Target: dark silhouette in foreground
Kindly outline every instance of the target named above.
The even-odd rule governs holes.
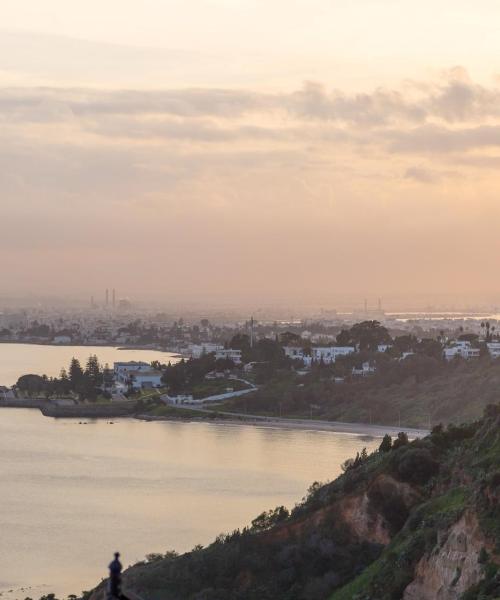
[[[118,599],[123,600],[129,600],[122,594],[121,587],[121,575],[123,567],[119,559],[120,555],[119,552],[115,552],[113,561],[109,565],[108,600]]]

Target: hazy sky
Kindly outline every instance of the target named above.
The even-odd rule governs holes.
[[[85,0],[2,0],[0,8],[0,247],[2,288],[11,292],[46,291],[90,296],[107,285],[131,296],[232,298],[236,301],[328,299],[338,293],[382,295],[473,291],[478,294],[500,294],[497,264],[500,248],[499,170],[500,166],[500,6],[497,0],[352,0]]]

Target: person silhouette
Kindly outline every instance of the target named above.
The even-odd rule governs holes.
[[[109,565],[109,592],[108,596],[110,599],[115,598],[121,598],[121,579],[122,565],[119,559],[120,555],[119,551],[114,553],[114,559]]]

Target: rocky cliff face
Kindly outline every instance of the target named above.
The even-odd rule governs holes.
[[[366,540],[386,546],[390,541],[394,532],[398,531],[406,519],[412,507],[417,504],[422,497],[418,490],[414,487],[407,483],[399,481],[387,474],[382,474],[374,478],[363,493],[346,497],[338,503],[338,512],[341,517],[354,536],[361,540]]]
[[[482,550],[488,543],[479,525],[476,515],[468,510],[449,530],[440,532],[436,546],[431,553],[424,556],[418,563],[415,569],[415,579],[406,589],[403,596],[403,600],[459,600],[463,594],[483,578],[483,567],[480,562],[480,555]]]

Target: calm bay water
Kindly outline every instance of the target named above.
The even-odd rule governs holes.
[[[148,552],[185,551],[200,543],[206,545],[218,534],[246,525],[263,510],[283,504],[289,507],[301,499],[312,481],[333,479],[340,471],[340,464],[365,446],[371,449],[380,442],[366,440],[354,435],[224,424],[161,422],[150,423],[123,418],[112,424],[102,421],[88,421],[85,425],[73,420],[56,420],[44,417],[37,410],[0,408],[0,592],[2,600],[36,598],[51,591],[63,596],[90,588],[106,576],[106,566],[114,550],[119,549],[126,565],[142,559]],[[103,363],[118,360],[176,360],[172,355],[152,351],[120,350],[115,348],[61,347],[3,344],[0,348],[0,384],[13,384],[21,374],[29,372],[56,376],[74,355],[83,362],[94,352]]]
[[[115,347],[87,346],[57,346],[26,344],[5,344],[0,344],[0,385],[13,385],[21,375],[29,373],[52,376],[58,376],[62,367],[68,369],[71,360],[74,356],[84,365],[90,355],[96,354],[102,365],[108,363],[111,367],[114,361],[125,361],[132,360],[150,362],[158,359],[161,363],[177,362],[180,357],[171,353],[152,350],[120,349]]]
[[[199,423],[157,422],[151,423],[122,418],[112,425],[103,421],[80,424],[75,421],[45,418],[37,410],[0,408],[0,592],[11,598],[37,597],[52,590],[62,595],[77,593],[98,583],[106,574],[106,566],[115,548],[120,550],[126,564],[141,560],[148,552],[186,551],[198,543],[207,544],[219,533],[243,526],[263,510],[282,504],[292,507],[303,495],[314,480],[329,480],[339,473],[341,463],[365,446],[374,447],[377,441],[368,442],[357,436],[332,433]]]

